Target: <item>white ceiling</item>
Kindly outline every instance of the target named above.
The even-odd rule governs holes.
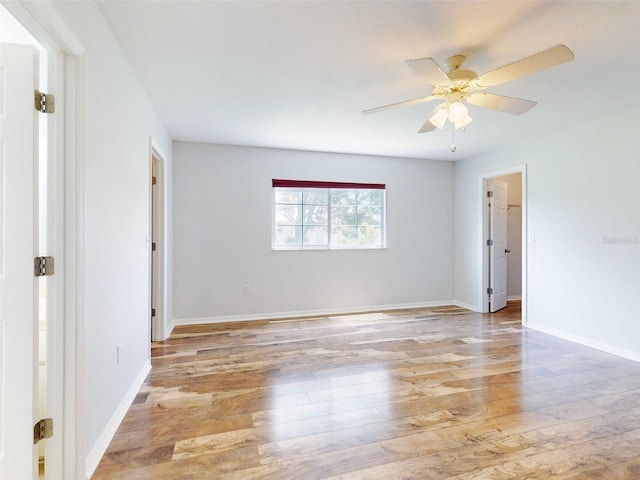
[[[640,2],[478,1],[123,1],[104,0],[97,3],[169,131],[175,140],[446,160],[455,160],[483,153],[501,145],[613,109],[622,102],[638,102],[636,89],[640,81]],[[463,67],[480,74],[561,43],[569,46],[576,60],[494,88],[490,92],[539,101],[538,105],[521,117],[470,107],[473,122],[465,132],[456,132],[457,153],[450,153],[451,129],[422,134],[416,133],[435,105],[417,105],[365,116],[361,110],[430,94],[432,86],[403,63],[408,59],[433,57],[441,66],[450,55],[461,53],[468,57]]]

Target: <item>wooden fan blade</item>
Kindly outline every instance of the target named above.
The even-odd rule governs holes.
[[[422,103],[426,103],[438,97],[430,96],[425,96],[427,97],[422,97],[411,100],[405,101],[383,106],[370,109],[361,112],[366,115],[399,107],[408,106]]]
[[[481,88],[493,86],[505,83],[566,62],[570,61],[574,59],[574,54],[569,48],[564,45],[558,45],[523,59],[488,72],[478,77],[474,82]]]
[[[417,133],[424,133],[432,131],[436,129],[436,125],[435,127],[428,119]]]
[[[432,84],[435,86],[446,87],[453,84],[452,80],[445,73],[432,58],[425,58],[421,59],[409,60],[405,62],[408,66],[428,80]]]
[[[483,92],[476,92],[466,98],[467,102],[472,105],[499,111],[516,115],[520,115],[526,112],[537,104],[537,102],[529,100],[509,97]]]

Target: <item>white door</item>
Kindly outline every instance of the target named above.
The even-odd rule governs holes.
[[[156,308],[158,295],[157,294],[159,283],[157,279],[158,275],[158,242],[159,238],[158,231],[158,188],[157,183],[158,177],[157,166],[158,160],[152,155],[151,168],[152,172],[151,187],[151,236],[152,240],[151,257],[151,274],[150,278],[151,286],[151,341],[157,340],[157,327],[156,323],[157,317],[157,310]]]
[[[489,215],[490,219],[489,226],[489,292],[490,312],[495,312],[506,307],[507,293],[507,244],[507,183],[494,179],[488,180],[488,191],[492,192],[492,196],[488,196],[489,204]]]
[[[37,231],[36,212],[37,152],[33,142],[37,140],[37,113],[34,107],[34,88],[37,72],[37,49],[27,45],[0,44],[0,218],[0,358],[0,478],[4,480],[29,480],[37,477],[37,450],[33,443],[33,429],[36,419],[37,373],[37,291],[33,263]]]

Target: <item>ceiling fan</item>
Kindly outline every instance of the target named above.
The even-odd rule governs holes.
[[[413,60],[406,60],[406,64],[429,81],[434,86],[431,95],[375,108],[364,110],[362,114],[370,114],[394,108],[430,102],[434,100],[443,100],[435,108],[418,133],[424,133],[443,127],[448,120],[453,124],[455,129],[465,128],[472,121],[465,103],[475,106],[517,115],[523,114],[537,104],[535,101],[509,97],[485,92],[486,88],[502,84],[573,60],[574,53],[564,45],[558,45],[525,58],[490,71],[479,76],[474,71],[460,69],[466,57],[462,55],[455,55],[448,58],[446,62],[448,73],[444,72],[432,57]]]

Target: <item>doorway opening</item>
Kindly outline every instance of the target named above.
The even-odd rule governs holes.
[[[164,299],[164,260],[165,250],[164,231],[164,164],[163,157],[151,138],[150,156],[151,160],[150,170],[151,174],[150,183],[150,236],[151,240],[150,257],[150,341],[157,341],[164,340],[164,320],[165,316]]]
[[[483,265],[482,278],[483,312],[497,311],[511,301],[522,301],[522,323],[526,325],[526,271],[527,267],[526,240],[526,170],[525,166],[511,170],[497,172],[482,177],[483,208],[482,213],[483,239]],[[504,189],[503,198],[500,198],[500,189]]]

